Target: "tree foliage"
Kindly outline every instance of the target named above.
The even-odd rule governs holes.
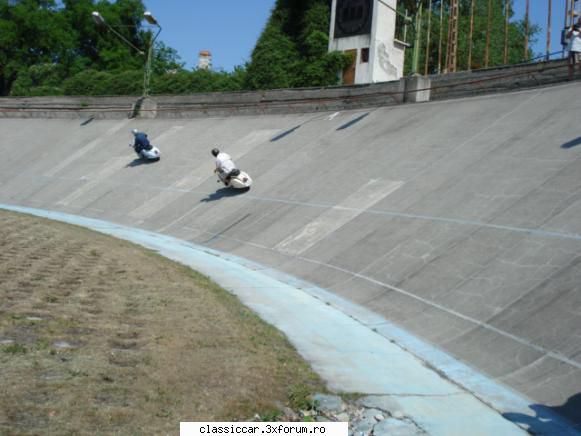
[[[338,83],[337,73],[350,62],[348,57],[340,53],[328,53],[328,33],[330,18],[330,3],[326,0],[277,0],[271,16],[254,49],[247,70],[246,86],[251,89],[269,89],[278,88],[333,85]]]
[[[143,79],[146,53],[153,35],[151,29],[143,25],[144,0],[0,0],[0,95],[140,95],[143,90]],[[331,1],[327,0],[277,0],[269,18],[246,65],[237,67],[231,72],[204,70],[186,71],[175,50],[160,42],[156,42],[152,64],[151,92],[155,94],[182,94],[200,92],[285,88],[334,85],[338,83],[340,71],[351,63],[349,56],[339,52],[328,52]],[[519,62],[533,55],[524,48],[525,22],[514,19],[512,7],[505,11],[505,0],[492,0],[490,26],[488,19],[488,1],[476,0],[470,64],[468,66],[470,15],[471,0],[459,0],[460,12],[457,63],[458,70],[485,67],[488,52],[488,67],[504,63],[505,18],[509,17],[507,63]],[[429,74],[443,69],[446,55],[449,10],[450,0],[432,0],[430,44],[427,54]],[[398,7],[413,17],[420,3],[424,8],[420,48],[419,71],[424,73],[429,0],[399,0]],[[97,26],[90,15],[97,10],[106,21],[129,45],[115,34],[109,26]],[[533,42],[539,27],[531,25],[528,29],[529,42]],[[406,58],[405,74],[410,73],[412,56],[409,48]],[[414,25],[408,27],[408,43],[414,40]],[[486,50],[487,33],[490,28],[490,44]],[[441,37],[443,42],[441,51],[438,42]]]
[[[83,88],[92,93],[114,94],[120,92],[134,93],[135,86],[142,87],[146,51],[151,37],[150,31],[142,26],[142,18],[145,8],[141,0],[119,0],[112,2],[105,0],[64,0],[58,3],[54,0],[0,0],[0,95],[40,95],[79,92]],[[152,66],[155,73],[160,74],[183,67],[176,52],[162,43],[157,43]],[[131,47],[106,26],[97,26],[92,17],[92,11],[98,11],[110,26],[138,50]],[[129,85],[129,77],[136,77],[139,70],[142,78]],[[108,74],[114,78],[104,80]]]

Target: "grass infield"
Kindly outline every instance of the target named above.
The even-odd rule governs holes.
[[[233,296],[202,275],[139,246],[79,227],[11,212],[0,211],[0,434],[14,435],[41,434],[77,435],[114,434],[179,434],[179,421],[248,421],[257,413],[268,420],[275,418],[283,406],[303,408],[310,393],[324,390],[323,384],[279,331],[262,321]]]

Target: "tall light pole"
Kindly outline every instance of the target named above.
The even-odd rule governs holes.
[[[149,11],[144,12],[144,17],[149,24],[158,27],[158,30],[154,37],[150,38],[146,62],[144,77],[144,97],[149,96],[149,86],[151,74],[151,64],[153,55],[153,51],[154,43],[157,38],[161,32],[162,28],[158,22]]]
[[[418,74],[419,66],[420,47],[421,39],[422,12],[422,4],[421,0],[418,0],[416,9],[415,26],[415,38],[413,51],[412,66],[412,75]]]
[[[474,22],[474,14],[475,0],[471,0],[470,13],[470,22],[468,42],[468,53],[467,66],[467,70],[471,70],[472,68],[472,54],[473,44]]]
[[[141,55],[146,56],[144,71],[143,93],[143,97],[149,96],[149,86],[151,74],[151,64],[152,60],[154,43],[162,29],[158,22],[148,10],[144,14],[144,18],[150,25],[157,26],[158,30],[154,37],[150,38],[147,50],[147,53],[137,47],[120,33],[116,31],[113,27],[106,22],[99,12],[95,11],[91,13],[93,19],[97,25],[106,27],[129,46],[135,50]]]
[[[526,0],[525,7],[525,18],[524,22],[525,26],[524,53],[524,59],[528,61],[529,55],[529,20],[530,4],[529,0]]]
[[[550,61],[551,40],[551,28],[552,6],[552,1],[548,0],[548,10],[547,27],[546,48],[546,61]]]
[[[431,30],[432,7],[433,0],[429,0],[428,21],[426,46],[425,59],[424,71],[424,75],[428,76],[429,56]]]

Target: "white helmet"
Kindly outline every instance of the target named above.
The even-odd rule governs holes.
[[[131,131],[134,136],[137,135],[138,131],[138,130],[134,128],[134,129],[131,130]]]

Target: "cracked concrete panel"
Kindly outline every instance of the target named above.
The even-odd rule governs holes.
[[[83,204],[87,204],[93,201],[97,196],[101,195],[99,191],[106,191],[110,190],[110,187],[103,184],[103,180],[106,180],[110,178],[117,172],[123,169],[126,164],[126,158],[124,157],[113,158],[104,163],[101,169],[87,176],[88,181],[65,197],[56,203],[59,205],[67,206],[75,202],[75,206],[82,207],[81,200]]]
[[[464,358],[476,359],[486,375],[496,378],[502,378],[518,370],[522,367],[530,365],[542,358],[551,351],[536,346],[528,341],[512,335],[508,332],[500,333],[485,326],[480,326],[469,330],[465,330],[462,335],[451,338],[441,345],[453,350],[454,354]]]
[[[515,334],[527,338],[537,344],[575,360],[581,365],[581,356],[579,352],[581,345],[581,333],[579,329],[581,322],[581,312],[578,307],[581,302],[581,278],[578,266],[581,262],[581,258],[577,257],[541,284],[531,289],[517,301],[503,310],[493,321],[494,325],[502,329],[509,329]],[[536,313],[535,317],[526,316],[527,313]],[[560,319],[558,323],[554,322],[556,318]]]
[[[506,383],[517,386],[523,392],[530,397],[534,397],[543,392],[550,394],[553,400],[544,404],[548,407],[555,408],[564,406],[571,407],[568,401],[581,391],[581,383],[578,382],[581,371],[581,369],[570,366],[563,368],[563,363],[547,356],[536,360],[529,364],[525,365],[511,373],[504,376],[501,380]],[[556,387],[566,383],[566,388]],[[556,370],[560,367],[560,371]],[[558,371],[560,375],[556,375]]]
[[[432,343],[440,344],[446,344],[450,338],[460,336],[478,324],[474,322],[463,318],[457,313],[451,311],[444,307],[440,307],[431,302],[396,288],[388,290],[366,302],[365,305],[375,312],[380,313],[390,320],[416,335],[422,332],[423,336]],[[432,327],[427,333],[424,329],[428,324]]]
[[[83,145],[56,165],[44,173],[45,176],[52,177],[76,161],[81,159],[97,148],[103,145],[107,145],[107,142],[112,141],[114,136],[124,128],[128,126],[131,120],[124,120],[115,123],[114,125],[104,132],[97,138],[85,145]]]
[[[543,226],[543,230],[561,232],[567,234],[581,235],[581,223],[576,219],[581,211],[581,199],[578,195],[571,199],[571,203],[557,214],[546,222]]]
[[[576,159],[571,159],[569,154],[560,149],[563,158],[568,160],[568,164],[561,169],[555,176],[543,183],[542,188],[544,190],[555,193],[562,193],[572,195],[577,195],[581,189],[581,181],[578,175],[578,164],[576,163]],[[563,141],[564,142],[572,138],[568,138]]]
[[[530,228],[537,228],[542,227],[553,218],[557,216],[570,206],[573,202],[578,200],[579,193],[572,194],[567,192],[560,192],[543,189],[538,189],[521,198],[496,217],[493,224]]]

